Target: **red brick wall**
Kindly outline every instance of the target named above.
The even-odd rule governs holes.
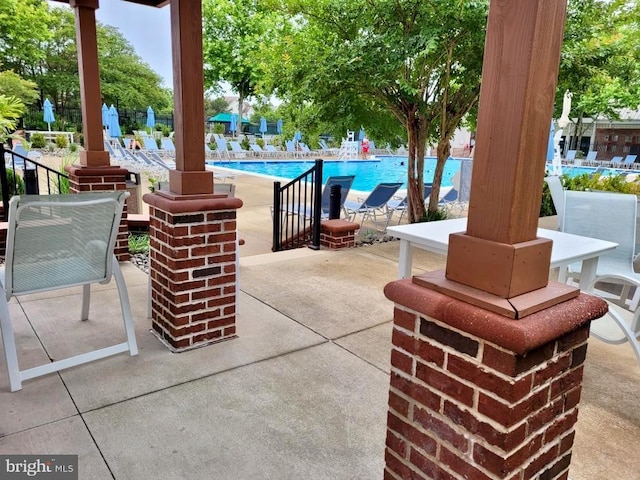
[[[467,478],[476,480],[493,479],[558,479],[567,477],[576,422],[588,333],[588,325],[523,355],[516,354],[478,337],[464,332],[410,310],[397,307],[395,311],[388,420],[385,479],[450,479]]]

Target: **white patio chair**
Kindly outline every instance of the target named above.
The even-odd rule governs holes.
[[[614,283],[622,286],[620,294],[609,294],[602,289],[595,292],[609,298],[614,302],[633,311],[637,309],[640,298],[640,289],[636,288],[633,298],[628,299],[630,291],[640,280],[640,274],[635,272],[633,266],[636,232],[637,199],[636,195],[605,192],[566,191],[564,195],[564,213],[562,218],[563,230],[565,232],[618,243],[618,247],[599,256],[595,282],[601,283],[600,279],[606,277],[608,284]],[[580,264],[572,264],[566,269],[561,269],[559,278],[561,282],[580,278]],[[627,281],[632,278],[633,282]]]
[[[129,195],[127,191],[115,192],[37,196],[15,196],[10,201],[5,265],[0,271],[0,324],[9,377],[11,391],[21,390],[23,381],[127,351],[133,356],[138,353],[127,290],[118,262],[113,253],[125,200]],[[53,290],[82,285],[83,293],[80,320],[87,320],[89,315],[90,285],[94,283],[108,283],[114,274],[120,301],[126,336],[125,342],[23,370],[19,366],[12,322],[9,312],[8,303],[13,296]]]
[[[618,345],[619,344],[629,343],[633,350],[639,365],[640,365],[640,344],[639,340],[640,332],[640,310],[637,310],[633,315],[629,312],[624,310],[608,301],[609,310],[607,314],[599,319],[592,321],[590,328],[590,335],[606,343]],[[607,282],[616,283],[623,279],[619,276],[602,276],[595,281],[600,282]],[[640,281],[634,278],[627,277],[623,280],[640,290]]]

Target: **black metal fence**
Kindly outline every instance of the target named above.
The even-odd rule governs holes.
[[[274,182],[273,229],[273,240],[272,251],[279,251],[308,246],[313,249],[320,249],[320,235],[322,212],[322,175],[323,161],[318,159],[313,167],[282,187],[280,182]]]
[[[76,107],[56,107],[55,112],[56,121],[51,125],[52,130],[61,131],[75,131],[82,132],[82,116],[81,109]],[[141,129],[145,127],[147,119],[147,110],[118,109],[120,125],[124,133],[131,133],[131,131]],[[21,119],[23,123],[22,128],[29,130],[47,130],[48,126],[43,119],[43,113],[41,109],[36,106],[31,106]],[[162,115],[155,113],[155,124],[163,125],[174,131],[174,121],[173,112],[169,115]]]
[[[27,194],[38,194],[42,192],[48,194],[69,193],[68,175],[42,164],[35,160],[7,149],[0,143],[0,185],[3,209],[2,215],[3,221],[7,221],[9,199],[14,195]]]

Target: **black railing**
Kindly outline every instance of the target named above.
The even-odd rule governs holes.
[[[274,182],[273,229],[273,251],[279,251],[308,246],[313,249],[320,249],[320,233],[322,213],[322,174],[323,160],[316,160],[313,167],[295,179],[283,186],[278,182]]]
[[[40,194],[41,190],[48,194],[69,193],[68,175],[42,164],[35,160],[7,149],[0,143],[0,184],[3,209],[2,216],[3,220],[7,221],[9,199],[13,196],[21,194]]]

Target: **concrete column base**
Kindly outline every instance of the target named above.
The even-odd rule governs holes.
[[[395,305],[386,449],[385,479],[405,479],[458,478],[519,480],[533,478],[554,480],[567,478],[578,411],[590,321],[607,313],[606,302],[585,294],[519,320],[513,320],[416,285],[408,279],[387,284],[385,294]]]
[[[242,206],[242,200],[224,195],[180,195],[162,191],[144,195],[143,200],[150,205],[150,262],[152,331],[172,352],[181,352],[236,337],[237,273],[237,241],[236,210]]]

